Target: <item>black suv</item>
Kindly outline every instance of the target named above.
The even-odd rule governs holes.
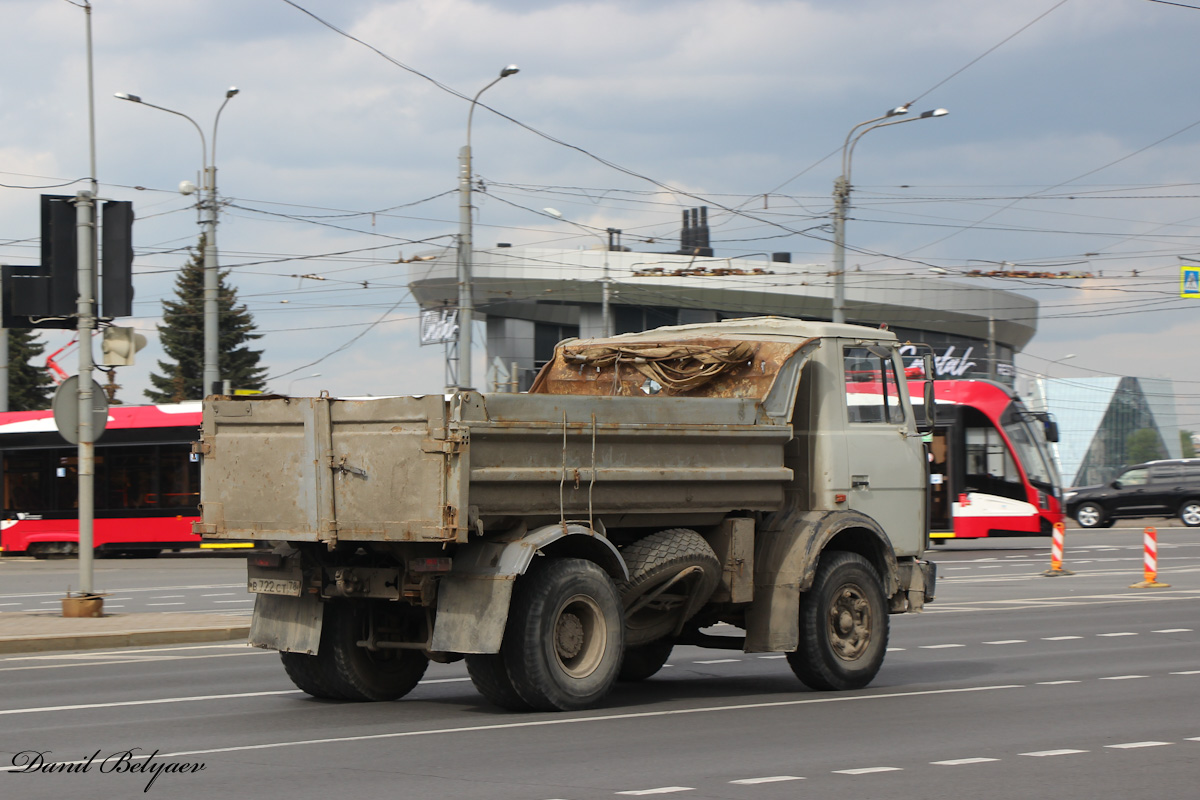
[[[1153,461],[1128,467],[1114,480],[1106,485],[1084,487],[1068,490],[1064,495],[1067,513],[1083,528],[1111,527],[1117,518],[1166,517],[1177,516],[1187,526],[1200,526],[1200,458]]]

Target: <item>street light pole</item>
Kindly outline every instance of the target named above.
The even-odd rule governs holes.
[[[220,392],[219,353],[219,271],[216,232],[219,210],[216,183],[216,143],[219,120],[224,107],[239,91],[235,86],[225,92],[225,97],[214,118],[211,141],[211,154],[203,129],[193,118],[181,112],[147,102],[136,95],[116,92],[115,97],[157,109],[186,119],[194,126],[200,137],[202,150],[202,182],[200,204],[202,211],[201,223],[204,233],[203,268],[203,365],[201,396]]]
[[[850,178],[853,149],[859,139],[868,132],[878,128],[946,115],[948,111],[940,108],[924,112],[917,117],[887,122],[880,121],[908,113],[909,108],[907,104],[890,110],[881,116],[858,123],[847,134],[842,150],[842,172],[835,181],[833,194],[834,204],[834,256],[833,263],[834,291],[831,320],[836,323],[845,323],[845,226],[851,188]]]
[[[471,193],[472,189],[471,130],[474,111],[480,96],[502,79],[519,72],[517,65],[509,65],[500,71],[498,76],[476,93],[470,104],[467,121],[466,144],[459,151],[459,195],[460,229],[457,265],[458,331],[455,359],[457,363],[454,375],[447,374],[447,391],[471,388],[471,355],[473,314],[472,259],[473,254]]]
[[[580,224],[567,219],[556,209],[547,207],[542,210],[548,214],[578,228],[588,234],[600,238],[604,249],[603,273],[601,281],[601,293],[602,338],[607,338],[613,335],[613,328],[611,312],[611,283],[609,267],[609,254],[614,246],[614,237],[621,233],[620,229],[606,228],[605,232],[608,236],[607,241],[597,233]]]

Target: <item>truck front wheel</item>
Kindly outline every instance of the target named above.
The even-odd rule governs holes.
[[[531,709],[574,711],[597,705],[612,688],[621,665],[624,642],[624,624],[620,599],[611,578],[596,564],[582,559],[537,559],[536,563],[516,584],[507,627],[501,651],[507,673],[517,693]]]
[[[811,589],[800,596],[800,645],[796,652],[786,654],[789,664],[796,675],[809,688],[820,691],[858,689],[867,686],[880,670],[886,650],[889,630],[886,604],[880,578],[870,562],[858,554],[846,552],[831,552],[822,557]]]

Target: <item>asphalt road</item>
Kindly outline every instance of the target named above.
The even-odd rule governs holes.
[[[1192,797],[1200,775],[1200,530],[1160,527],[1160,580],[1170,588],[1130,589],[1142,577],[1140,526],[1095,533],[1071,532],[1065,566],[1077,574],[1046,579],[1050,545],[1042,538],[950,543],[931,552],[940,567],[938,601],[924,614],[893,617],[890,651],[879,678],[864,691],[828,694],[805,691],[780,657],[679,647],[662,673],[641,684],[621,684],[604,708],[576,714],[509,714],[483,703],[458,664],[432,666],[421,686],[396,704],[341,704],[312,700],[291,687],[275,654],[229,644],[161,647],[0,658],[1,794],[15,798],[122,797],[158,793],[176,798],[436,797],[499,800],[578,800],[663,795],[700,798],[1088,798],[1146,795]],[[225,559],[122,562],[113,583],[134,590],[176,587],[190,599],[241,586],[240,564]],[[21,751],[45,752],[44,763],[82,761],[99,752],[86,772],[14,773],[11,764]],[[15,594],[9,578],[26,575],[23,565],[5,564],[3,603]],[[156,774],[152,769],[189,764],[194,771]]]
[[[184,554],[167,554],[154,559],[97,558],[93,560],[93,588],[105,596],[104,609],[108,613],[159,612],[214,613],[250,616],[254,599],[246,592],[245,559],[241,554],[215,555],[196,551]],[[40,560],[27,557],[0,557],[0,612],[11,611],[36,612],[42,610],[57,611],[67,590],[79,590],[80,582],[78,561],[74,558]]]

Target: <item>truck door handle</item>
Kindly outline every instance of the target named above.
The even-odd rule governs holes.
[[[869,489],[869,476],[865,475],[853,475],[851,481],[851,489]]]

